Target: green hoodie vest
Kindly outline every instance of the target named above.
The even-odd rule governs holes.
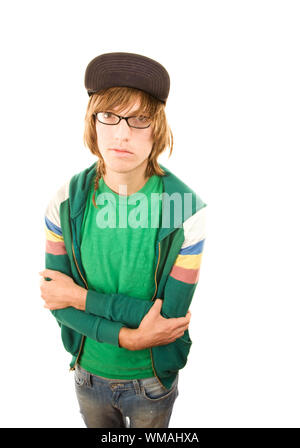
[[[69,370],[74,370],[83,346],[85,336],[100,342],[105,342],[119,346],[118,339],[120,330],[123,326],[136,329],[157,298],[163,299],[161,313],[164,318],[184,317],[190,306],[199,278],[200,267],[205,237],[205,217],[207,204],[203,202],[199,196],[169,170],[160,164],[163,171],[162,218],[155,249],[156,267],[154,279],[155,292],[150,302],[120,294],[105,294],[88,289],[85,273],[82,264],[80,250],[81,227],[90,184],[94,181],[96,173],[96,161],[90,167],[71,177],[55,194],[48,204],[45,213],[46,248],[45,259],[45,268],[59,271],[73,278],[75,283],[87,289],[86,310],[82,311],[71,307],[51,311],[60,326],[63,345],[72,356]],[[170,388],[179,370],[185,367],[192,342],[187,329],[183,336],[168,345],[149,347],[154,374],[165,389]]]

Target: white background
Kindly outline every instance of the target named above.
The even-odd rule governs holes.
[[[1,64],[1,273],[2,283],[1,306],[1,427],[83,427],[74,390],[73,373],[69,373],[70,356],[62,346],[58,325],[40,297],[38,272],[44,268],[44,213],[47,202],[60,185],[72,175],[91,165],[96,159],[83,144],[83,126],[88,97],[84,87],[84,72],[89,60],[102,53],[120,51],[139,53],[157,60],[164,65],[170,74],[171,86],[166,112],[174,135],[174,150],[170,160],[167,152],[159,160],[198,193],[208,205],[208,227],[199,283],[191,306],[192,316],[190,332],[193,343],[186,367],[180,373],[178,395],[169,427],[299,427],[300,375],[299,354],[299,123],[300,114],[299,19],[299,1],[156,1],[27,1],[2,2],[0,12]]]

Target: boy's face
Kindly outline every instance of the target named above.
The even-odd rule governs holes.
[[[106,168],[119,173],[124,173],[129,172],[139,167],[143,173],[147,166],[147,159],[151,151],[153,143],[152,132],[152,123],[148,128],[142,129],[138,129],[129,127],[126,121],[122,120],[116,125],[105,125],[96,120],[97,143],[101,154],[104,160]],[[131,104],[131,106],[126,109],[119,111],[115,109],[109,110],[121,116],[133,116],[139,105],[139,100]],[[125,149],[131,153],[121,153],[114,150],[114,148],[119,149]]]

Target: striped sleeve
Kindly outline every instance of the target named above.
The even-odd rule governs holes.
[[[69,186],[70,180],[68,180],[56,193],[48,205],[45,212],[45,223],[46,245],[46,253],[54,255],[65,255],[67,254],[61,229],[59,209],[62,202],[68,198]]]
[[[205,231],[206,205],[183,223],[184,233],[185,238],[181,248],[170,273],[171,277],[182,282],[190,284],[196,284],[199,279],[200,268],[202,257],[203,248],[205,240]]]
[[[78,334],[86,336],[93,339],[98,342],[105,342],[119,347],[119,335],[120,329],[125,325],[121,322],[116,322],[89,314],[72,306],[50,310],[61,328],[61,334],[64,345],[67,350],[74,354],[70,347],[73,347],[78,341]],[[60,207],[62,203],[68,199],[70,179],[60,188],[49,202],[45,212],[46,253],[45,256],[45,268],[64,273],[75,280],[72,274],[72,270],[69,257],[65,245],[60,218]],[[44,277],[48,281],[52,278]]]

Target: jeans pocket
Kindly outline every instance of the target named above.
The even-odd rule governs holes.
[[[170,389],[167,389],[161,385],[159,381],[156,377],[147,379],[144,379],[140,380],[142,389],[142,392],[145,398],[152,401],[156,401],[164,399],[172,395],[177,389],[178,380],[178,376],[177,376],[172,385]],[[177,392],[176,396],[176,398],[178,394]]]

